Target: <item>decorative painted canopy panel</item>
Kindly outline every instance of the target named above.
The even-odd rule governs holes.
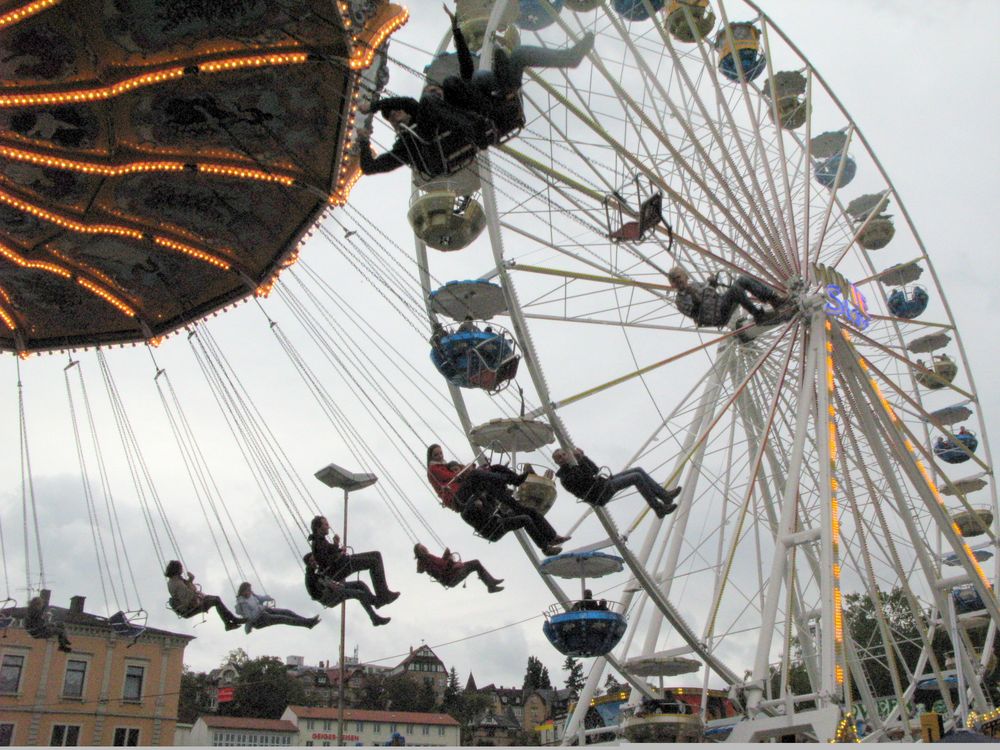
[[[347,194],[347,166],[342,164],[344,139],[353,122],[355,72],[372,60],[361,47],[381,44],[386,34],[405,20],[405,11],[380,0],[361,4],[324,0],[69,0],[0,1],[0,273],[0,350],[29,351],[150,340],[255,292],[265,291],[293,254],[301,237],[335,196]]]

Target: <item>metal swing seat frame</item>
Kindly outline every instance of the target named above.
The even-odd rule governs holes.
[[[13,612],[17,607],[16,599],[8,596],[4,600],[0,601],[0,631],[3,631],[3,637],[6,638],[9,627],[14,623],[15,619]]]
[[[140,607],[139,609],[120,611],[108,618],[108,622],[115,634],[130,641],[128,647],[134,645],[145,632],[147,628],[148,614],[146,610]],[[122,615],[122,620],[116,620],[117,615]]]
[[[635,175],[631,181],[612,193],[604,197],[603,202],[608,233],[608,239],[615,243],[628,242],[640,243],[645,241],[661,222],[666,226],[669,240],[668,252],[672,252],[673,236],[672,228],[663,216],[663,192],[650,184],[648,190],[643,190],[639,177]],[[629,186],[633,188],[638,208],[634,211],[629,207],[631,203],[623,194]],[[613,212],[617,221],[613,221]]]

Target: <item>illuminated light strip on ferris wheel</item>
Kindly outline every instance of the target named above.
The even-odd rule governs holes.
[[[839,555],[841,536],[840,538],[839,502],[837,496],[839,484],[836,478],[838,451],[835,398],[835,383],[833,353],[833,343],[828,339],[833,325],[826,319],[824,326],[826,333],[826,340],[824,344],[828,414],[826,420],[828,427],[829,451],[831,531],[834,645],[834,670],[835,680],[838,685],[844,685],[844,638],[842,596],[840,584],[841,570]]]
[[[29,150],[0,145],[0,157],[50,168],[109,177],[118,177],[133,174],[153,172],[178,172],[191,171],[234,178],[278,183],[289,187],[295,184],[295,178],[287,175],[277,174],[258,169],[250,169],[219,164],[162,160],[158,161],[140,161],[111,165],[53,156]]]
[[[957,538],[962,540],[961,545],[964,552],[986,589],[992,591],[993,587],[968,543],[966,542],[956,522],[952,520],[945,503],[935,483],[922,460],[918,455],[912,441],[907,437],[903,436],[903,444],[912,457],[919,472],[938,504],[949,517],[951,528]],[[877,382],[869,373],[869,367],[864,357],[853,347],[850,334],[843,328],[841,332],[844,339],[855,353],[859,365],[882,406],[893,425],[898,427],[900,421],[891,405],[883,394]]]
[[[87,224],[52,212],[0,190],[0,202],[66,229],[83,234],[106,234],[141,241],[151,240],[157,245],[177,251],[188,256],[205,262],[222,270],[231,270],[231,264],[207,252],[181,242],[176,241],[161,235],[157,235],[118,225],[108,224]]]
[[[0,255],[21,268],[44,271],[72,281],[108,303],[129,317],[136,318],[137,314],[131,307],[99,285],[85,278],[76,275],[71,271],[56,264],[43,261],[34,261],[26,259],[5,245],[0,244]],[[4,310],[0,307],[0,318],[13,330],[17,330],[13,320],[6,315]]]
[[[0,96],[0,108],[92,102],[110,99],[143,87],[202,73],[216,73],[273,66],[303,64],[310,58],[307,52],[284,52],[234,57],[168,68],[131,77],[113,84],[86,89],[23,94],[9,94]]]
[[[62,1],[60,0],[35,0],[20,7],[1,15],[0,16],[0,29],[4,29],[53,6]]]

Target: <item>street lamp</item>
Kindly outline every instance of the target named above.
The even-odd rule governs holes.
[[[348,501],[350,492],[368,487],[376,483],[378,477],[369,473],[354,473],[332,463],[319,470],[315,475],[321,482],[332,488],[342,488],[344,493],[343,532],[341,542],[342,546],[346,551],[348,528]],[[337,745],[343,746],[345,661],[346,599],[341,603],[341,616],[339,662],[338,718]]]

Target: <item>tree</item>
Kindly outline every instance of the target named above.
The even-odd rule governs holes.
[[[228,652],[228,654],[220,665],[222,668],[228,664],[232,664],[238,669],[242,668],[245,665],[251,660],[249,656],[245,650],[241,648],[237,648]]]
[[[360,698],[359,698],[357,707],[370,710],[386,710],[389,698],[387,689],[385,676],[380,674],[373,674],[366,676]]]
[[[585,681],[583,675],[583,666],[578,660],[568,655],[561,668],[568,673],[565,681],[565,685],[575,700],[578,697]]]
[[[533,691],[537,689],[551,689],[551,683],[547,668],[543,665],[539,659],[533,656],[529,656],[525,675],[522,687],[524,691]]]
[[[471,691],[464,691],[461,695],[457,711],[450,715],[458,721],[460,725],[461,745],[472,745],[472,734],[476,725],[492,704],[491,698],[487,695]]]
[[[210,684],[207,673],[191,671],[185,664],[182,673],[180,687],[178,707],[178,721],[185,723],[194,723],[199,715],[210,712],[211,703],[211,694],[215,688]]]
[[[289,704],[308,705],[306,693],[302,685],[290,676],[283,662],[279,658],[266,656],[247,661],[240,669],[240,673],[235,685],[234,701],[220,705],[220,713],[233,716],[279,719]]]
[[[402,711],[428,712],[432,711],[436,703],[436,696],[431,681],[427,679],[418,682],[415,678],[402,673],[384,678],[385,700],[385,710]]]
[[[449,673],[448,681],[443,693],[441,708],[443,712],[450,714],[456,709],[461,696],[461,688],[457,671],[453,665]]]

